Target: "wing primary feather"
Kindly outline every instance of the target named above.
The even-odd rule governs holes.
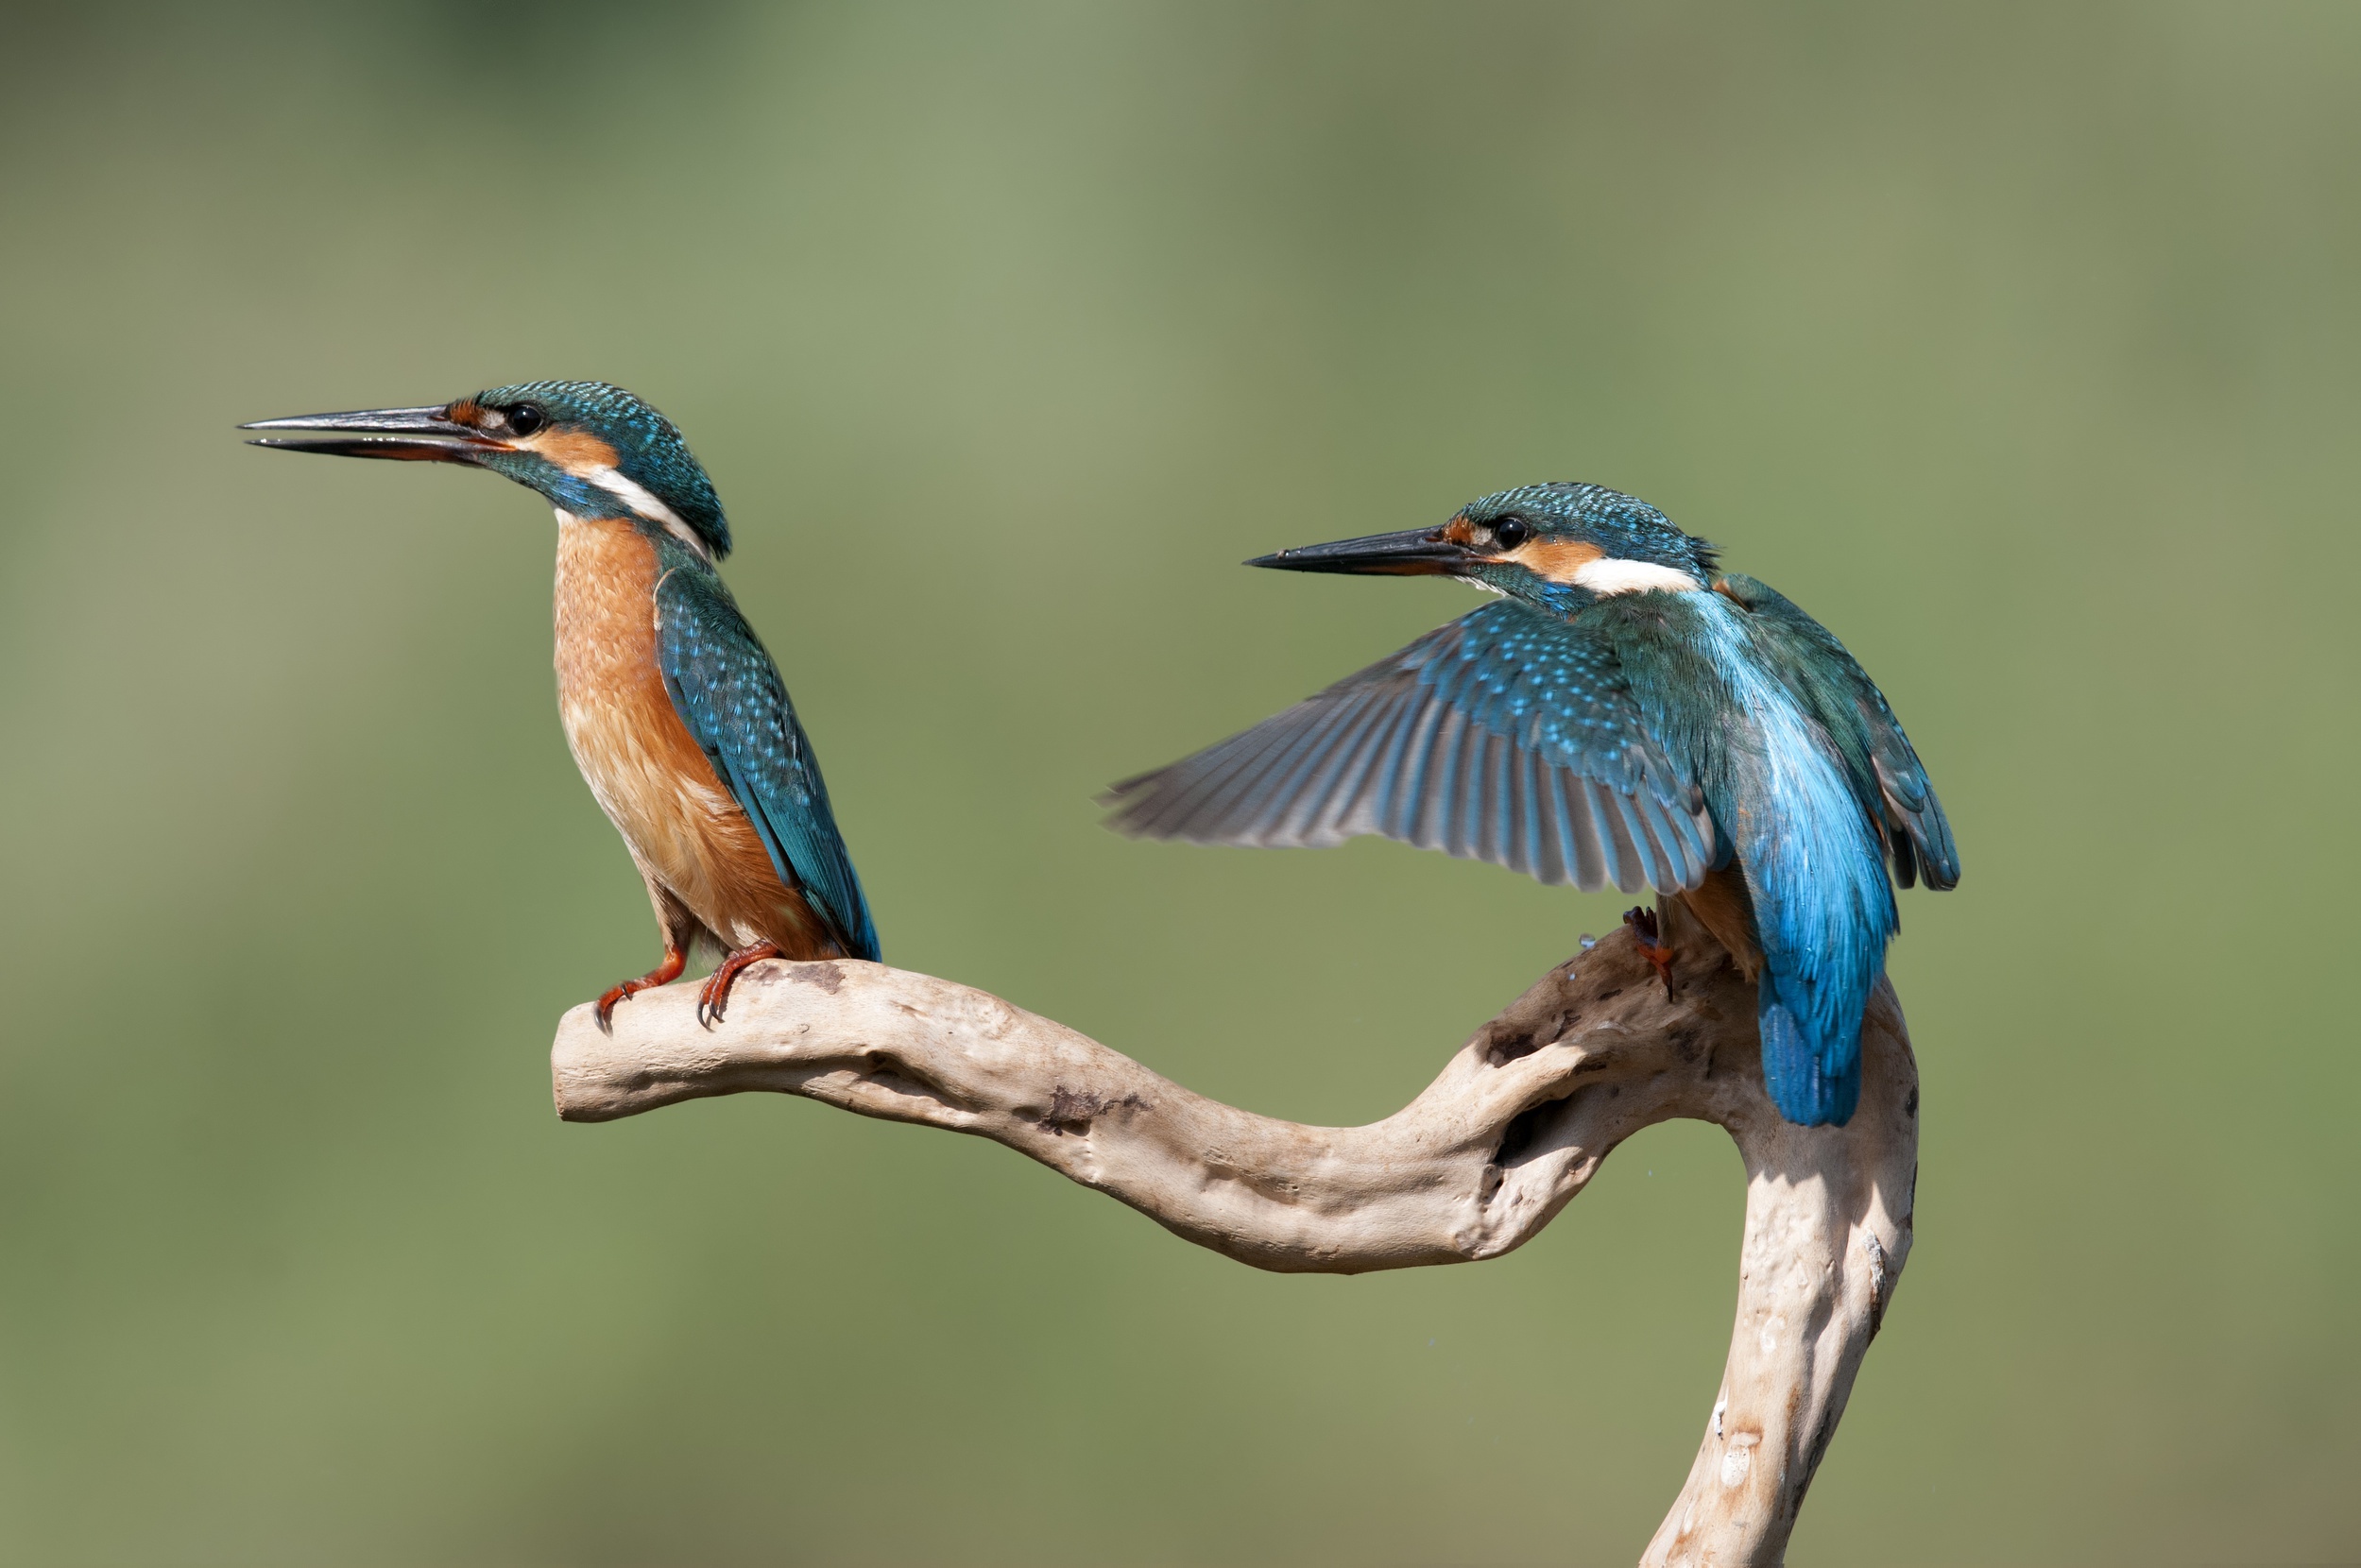
[[[1620,792],[1607,790],[1606,802],[1623,877],[1618,882],[1619,890],[1628,893],[1637,892],[1648,886],[1651,879],[1643,843],[1644,835],[1639,831],[1632,800]]]
[[[1256,789],[1274,768],[1282,764],[1307,722],[1315,728],[1329,715],[1321,707],[1327,691],[1302,702],[1239,735],[1148,776],[1158,788],[1148,814],[1131,824],[1158,837],[1222,837],[1250,828]]]
[[[1219,826],[1225,816],[1243,815],[1235,809],[1251,789],[1252,782],[1274,763],[1275,737],[1304,709],[1318,699],[1310,699],[1208,750],[1176,763],[1150,777],[1158,787],[1151,796],[1149,812],[1136,825],[1155,836],[1174,838],[1221,837]]]
[[[1326,820],[1326,830],[1340,839],[1360,833],[1379,831],[1377,795],[1383,785],[1377,772],[1398,735],[1415,721],[1418,706],[1415,689],[1386,692],[1384,703],[1374,702],[1352,748],[1340,765],[1338,778],[1331,794],[1332,805]]]
[[[1442,799],[1447,789],[1456,735],[1462,722],[1455,709],[1439,700],[1432,700],[1435,716],[1431,731],[1422,738],[1422,745],[1414,755],[1416,766],[1415,787],[1408,807],[1414,814],[1411,842],[1424,848],[1444,848],[1448,808]]]
[[[1492,852],[1504,867],[1532,875],[1532,856],[1519,852],[1515,779],[1523,771],[1519,764],[1524,756],[1511,746],[1507,735],[1496,735],[1485,748],[1485,768],[1492,789]]]
[[[1481,855],[1481,820],[1486,814],[1487,802],[1482,790],[1482,752],[1487,738],[1475,724],[1462,714],[1452,751],[1452,766],[1445,775],[1447,781],[1444,797],[1447,804],[1446,852],[1465,859]]]
[[[1643,887],[1660,886],[1667,880],[1658,860],[1653,841],[1649,833],[1644,808],[1637,797],[1618,793],[1616,797],[1619,817],[1636,856],[1640,881]]]
[[[1668,894],[1682,890],[1685,885],[1685,867],[1678,848],[1679,838],[1669,816],[1660,803],[1646,795],[1634,797],[1640,827],[1644,834],[1644,852],[1651,864],[1651,884],[1657,892]]]
[[[1560,793],[1573,861],[1574,883],[1582,891],[1598,892],[1609,884],[1610,873],[1592,806],[1588,783],[1578,775],[1559,771],[1554,777]]]
[[[1505,800],[1505,739],[1496,734],[1485,734],[1474,749],[1471,760],[1473,772],[1471,795],[1480,808],[1471,825],[1471,858],[1485,859],[1497,864],[1509,865]]]
[[[1473,807],[1462,827],[1466,858],[1498,861],[1497,850],[1500,809],[1498,755],[1505,743],[1494,733],[1471,726],[1470,743],[1467,748],[1464,799]]]
[[[1521,791],[1519,787],[1524,754],[1513,745],[1508,737],[1496,735],[1489,747],[1489,769],[1495,800],[1496,818],[1492,842],[1501,862],[1529,876],[1532,869],[1532,860],[1521,830]]]
[[[1405,842],[1415,842],[1411,836],[1422,804],[1423,777],[1431,745],[1433,729],[1440,725],[1443,706],[1422,688],[1411,696],[1412,705],[1395,732],[1372,760],[1371,777],[1377,795],[1372,811],[1383,833]]]
[[[1523,771],[1523,827],[1530,849],[1532,875],[1546,885],[1565,885],[1566,878],[1560,839],[1556,829],[1555,807],[1548,775],[1555,771],[1544,764],[1534,753],[1528,751],[1520,753]]]
[[[1325,714],[1311,713],[1308,729],[1293,727],[1307,716],[1292,710],[1249,731],[1250,742],[1240,747],[1241,754],[1221,777],[1190,791],[1188,810],[1175,820],[1180,837],[1219,842],[1262,843],[1273,828],[1275,817],[1285,804],[1274,788],[1299,758],[1302,745],[1316,737]]]
[[[1651,801],[1648,804],[1651,833],[1657,843],[1668,880],[1659,885],[1659,891],[1668,893],[1689,889],[1701,879],[1702,867],[1696,857],[1684,814],[1659,802]]]
[[[1567,775],[1560,769],[1544,765],[1541,770],[1544,806],[1555,844],[1560,878],[1565,885],[1583,887],[1582,841],[1580,829],[1568,799]]]
[[[1429,828],[1429,809],[1428,792],[1439,734],[1449,722],[1450,710],[1429,694],[1423,694],[1416,719],[1403,733],[1394,771],[1386,782],[1391,794],[1387,803],[1390,835],[1421,847],[1434,847]]]
[[[1257,726],[1174,764],[1115,787],[1113,826],[1135,834],[1277,846],[1325,846],[1368,831],[1505,865],[1553,885],[1681,888],[1699,878],[1721,842],[1698,789],[1652,736],[1622,673],[1612,636],[1511,601],[1476,611]]]
[[[1466,723],[1457,709],[1439,702],[1440,716],[1422,763],[1419,790],[1420,832],[1417,841],[1421,847],[1437,848],[1449,852],[1453,844],[1459,750]]]
[[[1372,693],[1366,687],[1344,694],[1321,720],[1291,744],[1288,765],[1269,777],[1260,788],[1269,804],[1258,813],[1273,833],[1291,837],[1300,831],[1300,824],[1317,815],[1324,801],[1324,776],[1331,773],[1338,749],[1348,741],[1354,722]]]
[[[1340,776],[1364,739],[1368,719],[1378,705],[1382,694],[1374,685],[1351,692],[1340,703],[1315,746],[1308,746],[1306,758],[1296,774],[1279,787],[1285,802],[1275,820],[1277,831],[1293,842],[1309,842],[1333,811]]]
[[[1676,892],[1686,886],[1686,866],[1680,848],[1681,839],[1670,815],[1659,802],[1644,795],[1635,797],[1641,823],[1647,836],[1647,850],[1655,867],[1651,884],[1661,893]]]
[[[1463,828],[1467,857],[1501,863],[1501,757],[1506,742],[1486,726],[1474,726],[1466,760],[1465,798],[1473,808]]]
[[[1513,744],[1507,753],[1513,807],[1512,833],[1524,863],[1524,873],[1547,883],[1546,868],[1552,857],[1548,852],[1541,809],[1540,765],[1531,752]]]
[[[1587,782],[1594,816],[1598,825],[1609,879],[1619,890],[1628,893],[1636,892],[1642,884],[1636,878],[1636,847],[1631,844],[1617,804],[1615,792],[1594,780]]]
[[[1917,872],[1912,835],[1896,824],[1880,824],[1892,864],[1895,882],[1901,889],[1909,889],[1916,883]]]
[[[1252,834],[1267,796],[1266,785],[1285,768],[1292,749],[1290,741],[1298,737],[1284,721],[1300,713],[1297,708],[1255,727],[1246,738],[1253,742],[1241,747],[1243,755],[1220,781],[1194,793],[1189,810],[1180,819],[1184,836],[1220,838],[1228,836],[1224,828]]]

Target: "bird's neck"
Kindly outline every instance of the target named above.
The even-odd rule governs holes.
[[[1541,580],[1523,585],[1512,595],[1550,613],[1568,618],[1598,603],[1600,596],[1588,588],[1570,582],[1562,583]]]
[[[655,542],[629,519],[582,517],[560,510],[555,592],[556,660],[562,698],[590,693],[635,677],[654,667],[654,588],[663,570]]]

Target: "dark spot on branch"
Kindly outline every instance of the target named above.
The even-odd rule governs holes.
[[[1487,1027],[1487,1059],[1490,1065],[1498,1066],[1531,1054],[1546,1045],[1554,1044],[1563,1038],[1568,1013],[1561,1009],[1544,1025],[1523,1030],[1497,1019]]]
[[[1494,1031],[1487,1047],[1487,1058],[1491,1065],[1497,1066],[1530,1055],[1539,1048],[1540,1042],[1535,1031],[1509,1030]]]
[[[865,1075],[865,1082],[878,1088],[911,1099],[930,1100],[948,1105],[958,1103],[934,1085],[889,1066],[873,1069]]]
[[[1116,1110],[1143,1111],[1153,1108],[1136,1093],[1128,1093],[1117,1099],[1104,1099],[1090,1091],[1074,1092],[1060,1084],[1053,1086],[1051,1106],[1042,1118],[1035,1123],[1038,1130],[1059,1135],[1086,1133],[1098,1116]]]
[[[830,996],[839,992],[845,978],[840,967],[833,962],[818,962],[795,965],[788,970],[789,978],[799,982],[816,985]]]
[[[1797,1509],[1833,1438],[1837,1421],[1841,1412],[1841,1404],[1832,1400],[1816,1427],[1804,1462],[1801,1476],[1790,1477],[1788,1491],[1788,1507],[1790,1515]]]
[[[1914,1085],[1907,1097],[1905,1108],[1906,1117],[1915,1120],[1919,1106],[1919,1089]]]
[[[1514,1116],[1505,1127],[1493,1164],[1496,1168],[1513,1167],[1520,1162],[1547,1133],[1556,1114],[1566,1103],[1562,1099],[1551,1099],[1531,1107]],[[1497,1187],[1497,1184],[1487,1173],[1487,1183]]]
[[[1694,1063],[1699,1059],[1700,1048],[1698,1043],[1699,1030],[1692,1023],[1680,1023],[1668,1026],[1665,1031],[1665,1038],[1684,1063]]]

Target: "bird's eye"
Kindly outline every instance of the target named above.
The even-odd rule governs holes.
[[[506,411],[505,420],[510,431],[517,435],[531,435],[544,427],[547,422],[547,416],[539,406],[532,403],[522,403]]]
[[[1505,550],[1515,550],[1527,542],[1531,536],[1530,526],[1520,519],[1512,517],[1499,520],[1492,525],[1492,532],[1498,545]]]

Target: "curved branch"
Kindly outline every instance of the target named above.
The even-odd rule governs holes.
[[[1763,1091],[1752,988],[1675,900],[1660,912],[1680,958],[1670,998],[1624,930],[1550,972],[1467,1042],[1426,1090],[1396,1115],[1362,1128],[1321,1128],[1259,1116],[1201,1097],[1065,1027],[954,982],[863,963],[764,963],[740,979],[726,1025],[708,1032],[696,1024],[691,985],[646,992],[617,1011],[613,1037],[600,1033],[588,1004],[566,1014],[552,1053],[556,1106],[567,1120],[607,1120],[696,1098],[756,1090],[801,1095],[862,1114],[985,1135],[1136,1208],[1185,1238],[1268,1270],[1347,1272],[1496,1257],[1529,1240],[1581,1190],[1617,1144],[1652,1123],[1680,1116],[1720,1124],[1739,1146],[1749,1183],[1737,1320],[1721,1389],[1689,1479],[1642,1560],[1647,1563],[1776,1563],[1908,1252],[1916,1159],[1917,1073],[1897,1003],[1881,984],[1862,1031],[1866,1078],[1859,1109],[1847,1127],[1802,1129],[1782,1120]]]

